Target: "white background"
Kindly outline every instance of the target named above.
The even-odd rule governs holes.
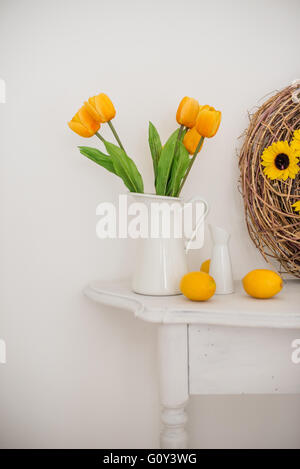
[[[134,244],[130,241],[96,239],[96,205],[102,201],[115,201],[124,188],[119,180],[79,154],[76,145],[99,145],[96,139],[85,140],[70,131],[66,123],[88,97],[101,92],[109,94],[118,110],[115,124],[128,150],[143,174],[147,191],[152,191],[152,166],[147,144],[147,120],[155,122],[164,140],[175,127],[175,112],[180,99],[186,95],[196,97],[203,104],[209,103],[224,112],[218,136],[206,142],[184,191],[184,196],[203,195],[211,204],[210,220],[232,232],[231,248],[235,277],[240,278],[251,269],[263,266],[264,262],[250,241],[245,228],[242,203],[237,187],[239,137],[247,126],[247,113],[267,94],[286,85],[299,76],[300,2],[296,0],[212,1],[64,0],[0,0],[0,75],[7,83],[7,104],[0,104],[0,146],[1,150],[0,187],[1,227],[0,239],[1,301],[0,335],[7,343],[7,365],[0,365],[0,447],[154,447],[158,445],[159,411],[156,360],[156,327],[133,320],[129,314],[95,305],[81,295],[83,286],[93,279],[112,279],[130,275],[134,261]],[[198,448],[243,447],[300,447],[300,401],[298,396],[249,397],[194,397],[189,406],[191,445]],[[209,257],[210,242],[207,236],[205,248],[190,255],[191,268],[199,268],[200,261]]]

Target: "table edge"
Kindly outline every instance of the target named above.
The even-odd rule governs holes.
[[[84,295],[97,303],[115,307],[131,311],[136,317],[147,322],[161,324],[167,324],[216,325],[232,327],[272,328],[281,329],[300,329],[300,315],[295,317],[287,314],[285,318],[276,316],[272,317],[270,322],[270,315],[264,317],[260,312],[256,316],[252,313],[244,313],[242,317],[236,313],[201,312],[197,312],[185,310],[146,308],[142,302],[128,296],[107,291],[97,288],[97,290],[91,285],[87,285],[83,291]]]

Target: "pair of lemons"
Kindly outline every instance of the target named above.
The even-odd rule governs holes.
[[[209,274],[210,260],[206,260],[201,267],[201,271],[190,272],[183,277],[180,284],[180,290],[187,298],[193,301],[206,301],[214,295],[216,288],[215,280]],[[283,283],[281,277],[276,272],[265,269],[258,269],[250,272],[244,277],[242,281],[245,291],[251,296],[255,298],[264,299],[270,298],[277,294],[282,288]]]

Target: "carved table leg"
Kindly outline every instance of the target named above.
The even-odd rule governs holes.
[[[187,419],[185,408],[189,396],[188,391],[188,354],[187,331],[187,325],[175,324],[165,324],[159,326],[159,335],[158,339],[159,351],[160,386],[161,396],[161,400],[163,408],[162,413],[162,421],[163,427],[160,440],[161,448],[172,449],[181,448],[179,449],[187,448],[187,434],[185,430],[185,426]]]

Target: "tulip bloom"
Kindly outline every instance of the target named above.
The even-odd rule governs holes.
[[[115,117],[116,113],[114,106],[109,97],[106,94],[102,93],[98,95],[90,98],[84,104],[85,108],[96,121],[102,123],[108,122]]]
[[[186,97],[184,97],[181,101],[178,108],[176,116],[176,121],[177,119],[178,124],[191,128],[194,127],[195,123],[199,110],[199,105],[198,101],[192,98]]]
[[[183,144],[190,154],[194,154],[200,142],[201,136],[197,131],[195,127],[191,128],[193,129],[188,130],[183,139]],[[202,143],[200,149],[199,147],[199,151],[200,151],[203,145],[204,138],[203,140],[202,138]]]
[[[92,116],[88,113],[84,106],[75,114],[75,115],[72,119],[68,124],[71,129],[79,135],[87,138],[92,136],[98,131],[100,127],[100,123],[94,120]]]
[[[199,134],[204,137],[210,138],[214,136],[217,132],[221,121],[221,112],[216,110],[212,107],[207,105],[203,106],[200,106],[199,112],[197,117],[195,126]]]

